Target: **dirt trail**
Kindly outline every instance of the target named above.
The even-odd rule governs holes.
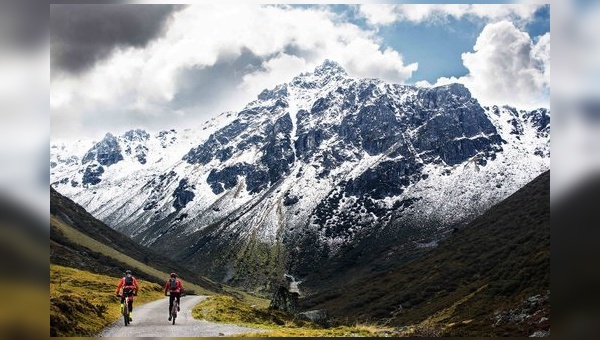
[[[206,296],[185,296],[181,298],[181,310],[177,317],[175,325],[168,321],[168,298],[166,298],[138,306],[134,305],[132,317],[133,321],[129,326],[125,326],[121,318],[98,335],[100,337],[216,337],[220,336],[254,332],[260,332],[265,330],[255,329],[228,324],[221,324],[200,320],[194,319],[191,314],[192,308],[198,303],[206,298]]]

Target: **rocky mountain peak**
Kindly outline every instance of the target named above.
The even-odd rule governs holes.
[[[299,75],[292,80],[291,85],[297,88],[306,90],[319,89],[332,82],[340,81],[349,76],[341,65],[334,61],[326,59],[321,65],[317,66],[313,72],[306,72]]]
[[[323,63],[315,68],[313,74],[316,76],[335,75],[339,74],[343,75],[347,75],[347,73],[343,67],[338,63],[334,61],[327,59],[325,59]]]
[[[99,142],[94,145],[83,157],[82,162],[84,164],[91,162],[93,160],[97,160],[100,164],[105,166],[109,166],[123,160],[123,157],[121,153],[121,150],[116,137],[110,133],[107,133],[103,139]]]
[[[124,138],[129,141],[145,141],[149,139],[150,138],[150,134],[144,130],[140,129],[133,129],[128,131],[123,134],[123,138]]]

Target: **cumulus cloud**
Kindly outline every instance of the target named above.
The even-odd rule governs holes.
[[[54,71],[63,71],[78,73],[86,70],[94,65],[97,61],[107,58],[116,48],[129,46],[142,47],[161,34],[172,12],[181,8],[181,6],[165,5],[138,6],[134,5],[116,5],[79,4],[75,5],[52,5],[50,10],[51,22],[51,45],[52,67]]]
[[[543,81],[546,85],[550,85],[550,33],[547,33],[539,37],[537,42],[533,47],[532,54],[538,65],[540,70],[543,70]]]
[[[495,104],[502,105],[506,104],[521,108],[528,108],[549,107],[550,71],[550,32],[534,40],[533,38],[507,21],[489,24],[483,29],[477,40],[472,52],[462,53],[463,65],[468,69],[468,73],[465,77],[439,78],[435,86],[456,82],[464,84],[482,104],[488,105]],[[420,86],[427,86],[427,82],[420,82]]]
[[[246,93],[258,93],[264,89],[269,87],[274,83],[283,83],[289,81],[290,74],[299,74],[307,69],[307,62],[302,58],[294,55],[280,54],[278,56],[264,62],[262,70],[244,75],[243,79],[239,87],[245,90]]]
[[[382,48],[374,32],[349,23],[324,7],[303,8],[286,6],[223,6],[193,5],[172,14],[172,19],[161,36],[147,42],[145,46],[128,45],[113,49],[109,57],[96,61],[90,69],[76,77],[62,75],[53,77],[51,89],[53,132],[73,130],[72,126],[107,128],[109,123],[131,126],[133,122],[155,129],[200,122],[223,111],[235,109],[252,100],[261,90],[289,80],[300,72],[311,70],[326,58],[336,60],[352,75],[362,77],[378,77],[398,83],[404,83],[417,68],[417,64],[406,65],[398,51]]]
[[[369,24],[374,25],[385,25],[393,23],[400,20],[397,9],[398,5],[386,4],[369,4],[367,5],[359,5],[359,14],[366,19]]]
[[[395,22],[406,21],[416,23],[420,23],[426,21],[442,21],[448,18],[460,19],[466,17],[480,18],[490,21],[497,21],[506,19],[519,20],[529,20],[540,7],[540,5],[530,5],[516,4],[512,5],[504,4],[420,4],[365,4],[359,6],[359,14],[371,25],[388,25]]]

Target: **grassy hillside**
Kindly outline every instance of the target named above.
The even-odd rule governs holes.
[[[73,201],[50,188],[51,236],[51,263],[59,264],[109,275],[121,275],[125,269],[131,269],[137,272],[137,276],[146,275],[147,280],[153,276],[161,282],[166,281],[169,272],[176,272],[185,280],[195,283],[204,288],[194,287],[199,292],[222,292],[220,285],[196,274],[161,254],[155,253],[150,249],[140,245],[126,236],[114,230],[95,218],[84,209]],[[94,253],[95,260],[86,258],[85,254],[89,252]],[[116,259],[119,265],[115,267]],[[147,270],[154,267],[154,271]]]
[[[550,251],[550,220],[549,193],[550,173],[546,172],[502,202],[493,207],[466,227],[458,231],[424,256],[397,269],[381,273],[376,276],[360,279],[355,283],[333,289],[301,299],[302,306],[306,309],[325,309],[339,320],[378,320],[394,326],[417,324],[434,329],[436,334],[455,336],[527,336],[538,330],[549,329]]]
[[[79,255],[70,262],[72,267],[81,267],[87,269],[89,268],[96,272],[107,272],[114,276],[121,277],[123,273],[124,269],[132,269],[134,276],[162,285],[166,280],[169,273],[158,270],[127,255],[122,253],[107,245],[97,241],[73,228],[58,219],[54,216],[51,216],[51,231],[54,236],[53,240],[51,236],[51,243],[55,249],[54,252],[56,257],[63,257],[65,252],[70,251],[61,248],[66,248],[63,244],[70,243],[77,251],[73,250],[72,252]],[[207,289],[182,278],[182,283],[189,293],[193,292],[197,294],[214,294],[214,292]],[[62,244],[56,241],[57,239],[64,240]]]
[[[163,285],[170,272],[177,272],[181,279],[188,293],[204,294],[211,295],[216,293],[233,295],[240,299],[252,304],[264,306],[268,305],[268,300],[259,298],[231,287],[219,284],[201,276],[161,254],[156,253],[150,249],[140,245],[126,236],[110,228],[87,212],[80,206],[51,188],[50,248],[50,263],[86,270],[95,273],[116,276],[121,276],[126,269],[131,269],[136,277]]]
[[[91,273],[86,271],[55,265],[50,265],[50,336],[95,336],[104,328],[120,317],[120,301],[114,294],[120,276],[114,277]],[[164,297],[161,285],[140,279],[138,281],[140,289],[134,303],[134,321],[135,319],[135,306],[147,302]]]

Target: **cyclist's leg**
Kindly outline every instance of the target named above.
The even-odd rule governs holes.
[[[178,292],[176,296],[177,300],[177,307],[178,305],[177,309],[179,312],[180,308],[180,298],[181,294],[179,291],[179,294]]]
[[[133,292],[129,289],[125,290],[124,289],[122,300],[126,296],[128,297],[127,302],[128,300],[128,306],[130,313],[132,310],[133,306],[133,295],[132,297]]]
[[[169,297],[169,301],[168,320],[171,321],[172,319],[172,315],[171,313],[173,305],[174,299],[175,298],[173,293],[170,293]]]
[[[172,310],[175,297],[175,294],[174,293],[170,293],[169,300],[169,315],[171,314],[171,310]]]
[[[129,318],[131,322],[132,320],[132,316],[133,302],[133,298],[131,295],[133,294],[131,290],[127,290],[127,292],[125,292],[125,290],[123,295],[128,297],[127,300],[129,314]]]

